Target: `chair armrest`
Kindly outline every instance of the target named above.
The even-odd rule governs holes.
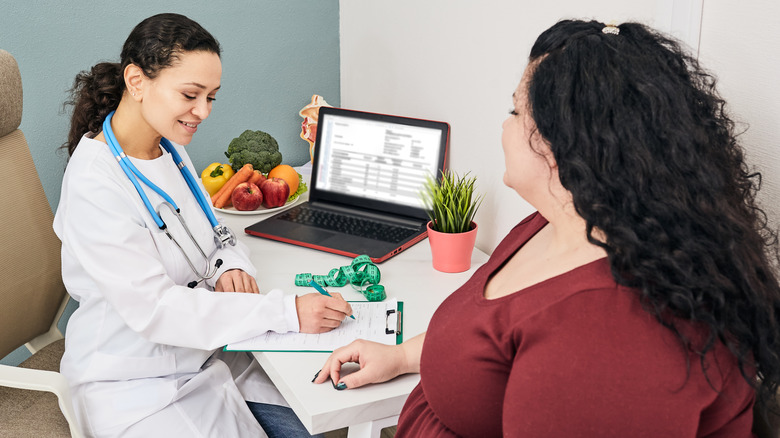
[[[69,425],[72,437],[82,437],[77,425],[75,413],[71,399],[69,386],[64,376],[57,372],[16,367],[5,365],[0,365],[0,385],[8,387],[31,390],[53,392],[58,398],[58,402],[61,410]]]

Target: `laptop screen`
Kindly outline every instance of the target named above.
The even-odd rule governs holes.
[[[423,209],[420,193],[428,175],[436,175],[443,166],[448,136],[448,127],[446,123],[328,108],[321,108],[319,119],[314,178],[314,187],[325,194],[342,195],[365,200],[371,203],[388,203],[418,209]]]

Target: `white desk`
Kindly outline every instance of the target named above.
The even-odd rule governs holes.
[[[420,380],[417,374],[401,376],[389,382],[339,392],[329,384],[314,385],[310,382],[328,357],[328,353],[301,353],[259,352],[254,355],[311,434],[349,427],[349,437],[368,436],[378,437],[381,428],[396,424],[398,416],[407,397]],[[427,325],[435,310],[444,299],[467,280],[479,266],[487,260],[487,255],[475,248],[472,258],[472,268],[467,272],[455,274],[440,273],[432,268],[430,248],[426,239],[379,265],[382,277],[380,284],[385,286],[388,297],[404,301],[404,339],[408,339],[427,330]],[[218,213],[220,217],[252,251],[251,258],[258,271],[258,282],[262,292],[279,287],[289,293],[303,294],[314,292],[311,288],[294,286],[294,276],[300,273],[327,274],[330,269],[350,264],[350,258],[246,235],[243,231],[245,227],[267,216],[261,215],[242,216]],[[329,288],[330,291],[340,292],[346,300],[366,300],[361,294],[347,286],[343,288]]]

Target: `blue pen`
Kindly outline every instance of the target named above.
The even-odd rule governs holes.
[[[313,280],[310,280],[309,285],[310,285],[315,288],[318,292],[325,296],[332,297],[328,292],[317,283]],[[349,315],[353,320],[355,319],[354,315]]]

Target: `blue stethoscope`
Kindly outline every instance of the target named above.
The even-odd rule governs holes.
[[[197,276],[198,280],[188,283],[189,288],[194,288],[197,284],[214,276],[222,263],[221,259],[216,260],[213,268],[209,268],[210,262],[217,250],[236,243],[236,239],[230,228],[218,223],[209,203],[191,172],[187,169],[185,164],[176,150],[166,138],[161,138],[160,144],[172,157],[183,176],[195,198],[211,224],[214,233],[215,249],[208,257],[191,233],[180,213],[179,208],[168,194],[145,177],[132,163],[124,153],[113,132],[110,122],[114,114],[113,110],[107,116],[103,123],[103,133],[109,147],[124,172],[135,187],[150,214],[157,225],[181,251],[193,272]],[[182,247],[168,230],[159,212],[160,207],[155,210],[141,186],[138,180],[139,179],[164,199],[160,206],[166,206],[176,217],[203,258],[206,262],[206,273],[200,273]]]

